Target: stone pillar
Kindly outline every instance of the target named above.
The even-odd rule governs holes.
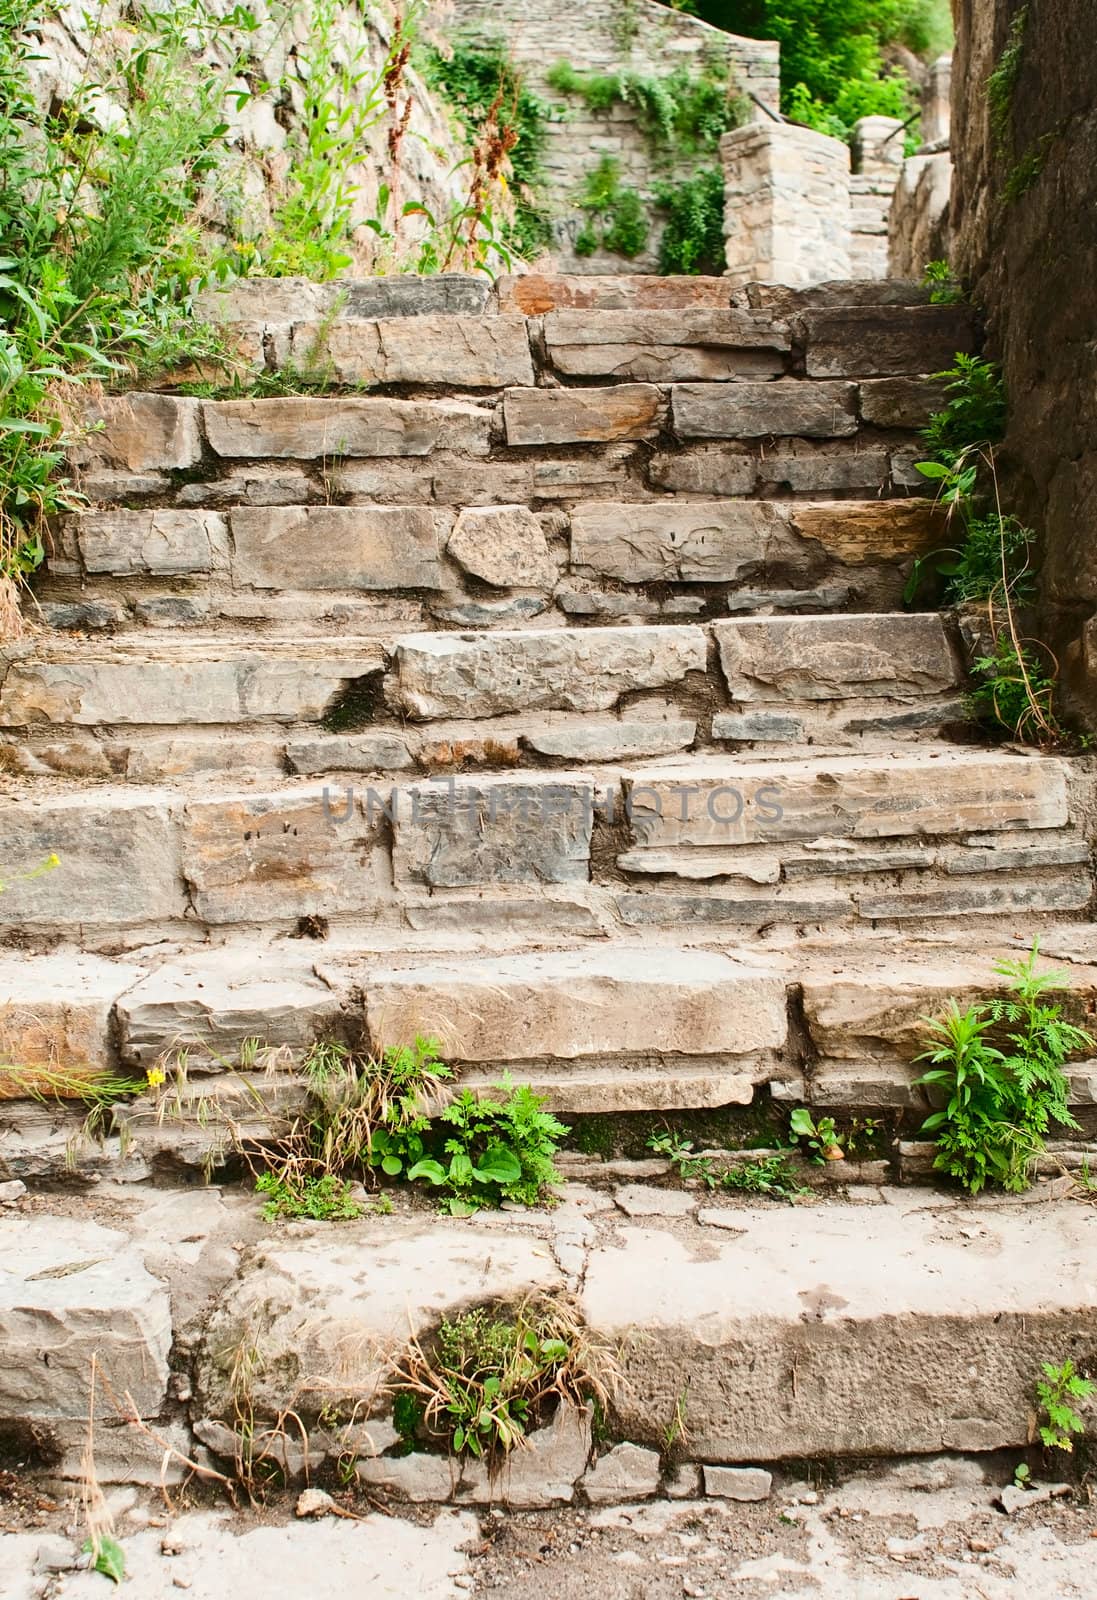
[[[934,145],[947,144],[950,137],[952,55],[943,55],[933,62],[929,69],[925,86],[922,93],[921,116],[921,137],[923,145]]]
[[[757,121],[724,134],[720,143],[725,188],[726,274],[735,286],[755,282],[802,286],[850,276],[849,149],[843,142],[812,130],[773,121]]]
[[[855,173],[883,177],[890,177],[894,185],[904,157],[903,123],[900,119],[874,115],[861,118],[852,129],[852,168]]]

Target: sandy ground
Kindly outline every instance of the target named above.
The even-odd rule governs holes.
[[[341,1594],[360,1600],[508,1595],[509,1600],[706,1600],[1018,1600],[1093,1600],[1097,1593],[1097,1510],[1082,1492],[1043,1502],[1033,1495],[1010,1517],[993,1503],[1008,1472],[965,1459],[899,1463],[819,1492],[802,1482],[778,1481],[769,1500],[752,1506],[712,1500],[655,1500],[642,1505],[520,1513],[452,1511],[394,1516],[360,1507],[354,1515],[295,1520],[292,1496],[248,1513],[210,1507],[169,1511],[158,1496],[122,1489],[111,1494],[127,1565],[126,1591],[139,1600],[263,1600]],[[90,1600],[117,1592],[107,1577],[71,1568],[78,1555],[73,1506],[8,1480],[0,1512],[0,1600]]]

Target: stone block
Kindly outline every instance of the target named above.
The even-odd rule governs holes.
[[[545,318],[545,338],[549,358],[560,373],[576,376],[605,376],[661,382],[677,380],[717,380],[778,377],[784,372],[783,352],[789,350],[788,326],[741,311],[699,309],[678,311],[603,311],[595,318],[585,311],[558,311]]]
[[[440,528],[448,525],[448,517],[421,506],[355,506],[349,507],[237,508],[230,515],[234,546],[233,577],[236,584],[265,589],[337,590],[440,589],[444,583],[439,559]]]
[[[921,429],[927,424],[931,414],[943,406],[943,385],[927,377],[904,377],[863,380],[859,386],[861,416],[864,422],[880,428],[897,429]]]
[[[50,1427],[88,1419],[93,1356],[101,1377],[95,1391],[93,1414],[98,1421],[116,1416],[106,1385],[121,1399],[129,1395],[139,1417],[156,1417],[166,1399],[172,1326],[169,1290],[146,1270],[139,1250],[125,1233],[66,1215],[39,1215],[0,1222],[5,1270],[0,1280],[0,1425],[33,1425],[49,1436]]]
[[[741,1502],[758,1502],[768,1498],[772,1488],[772,1474],[765,1469],[745,1467],[734,1467],[706,1464],[702,1468],[705,1494],[710,1497],[725,1499]]]
[[[432,498],[432,482],[430,472],[417,457],[389,459],[341,461],[324,468],[324,479],[333,494],[349,505],[391,504],[404,506],[430,503]],[[469,471],[485,472],[489,469],[481,463],[464,463]],[[307,503],[311,496],[297,496],[291,504]]]
[[[611,387],[580,389],[511,389],[504,395],[504,420],[508,446],[599,442],[653,438],[658,434],[662,404],[659,390],[650,384],[628,383]]]
[[[291,772],[306,776],[319,776],[334,772],[340,773],[351,772],[380,773],[408,768],[414,764],[406,741],[398,734],[384,729],[373,732],[305,736],[288,740],[286,747],[286,759]]]
[[[659,453],[652,456],[646,469],[652,486],[679,494],[693,494],[705,496],[745,496],[754,492],[758,469],[758,464],[754,456],[744,451],[723,446],[701,446],[670,453]]]
[[[288,919],[363,911],[385,896],[383,863],[373,858],[380,827],[381,803],[370,809],[367,795],[359,796],[343,788],[316,785],[268,793],[250,791],[222,798],[192,801],[187,805],[183,838],[184,869],[199,919],[215,924]]]
[[[969,305],[934,305],[899,307],[852,307],[807,310],[802,319],[806,349],[806,370],[809,378],[826,378],[920,374],[943,370],[953,365],[957,352],[969,353],[974,347],[974,312]]]
[[[465,571],[496,588],[551,588],[558,577],[557,565],[550,555],[540,520],[523,504],[464,509],[459,514],[447,545],[447,552]]]
[[[660,1452],[630,1443],[621,1443],[599,1458],[584,1476],[582,1487],[591,1504],[616,1504],[650,1498],[657,1492],[662,1468]]]
[[[483,1461],[465,1461],[455,1497],[458,1504],[504,1505],[514,1510],[571,1502],[576,1483],[585,1470],[591,1449],[591,1409],[560,1404],[549,1425],[535,1429],[526,1436],[525,1447],[514,1449],[506,1456],[500,1470],[493,1473]]]
[[[657,581],[692,582],[732,581],[765,563],[772,541],[786,530],[779,509],[760,501],[687,501],[661,500],[639,504],[602,501],[577,504],[571,515],[571,566],[634,583]]]
[[[496,291],[501,311],[515,309],[529,316],[572,310],[605,312],[666,310],[675,311],[697,308],[727,309],[730,301],[729,287],[720,277],[635,275],[553,275],[531,273],[519,275],[501,275],[496,281]]]
[[[143,975],[138,965],[110,961],[93,955],[61,953],[36,957],[0,955],[0,1100],[25,1097],[36,1085],[63,1098],[67,1096],[67,1083],[76,1084],[110,1070],[114,1063],[112,1016],[115,1000]],[[16,1075],[5,1074],[5,1066],[20,1069]],[[43,1077],[35,1077],[35,1068],[45,1069]],[[63,1073],[64,1082],[52,1074]]]
[[[0,903],[0,917],[5,925],[17,928],[59,927],[70,933],[82,924],[92,927],[133,926],[183,916],[185,903],[172,798],[167,791],[99,787],[81,793],[46,796],[38,800],[0,802],[0,836],[4,841],[6,888]],[[54,853],[59,857],[59,866],[45,873],[24,878]]]
[[[446,384],[470,388],[499,388],[509,385],[533,385],[534,376],[525,317],[468,318],[451,314],[375,321],[338,319],[331,323],[303,322],[292,327],[290,356],[302,371],[319,370],[339,384]]]
[[[685,749],[696,738],[696,720],[669,716],[658,719],[623,718],[619,719],[588,718],[566,724],[556,723],[530,728],[521,735],[522,744],[539,754],[577,762],[606,762],[649,757]]]
[[[393,848],[393,868],[396,884],[421,884],[433,889],[515,884],[585,883],[588,879],[594,796],[593,780],[566,778],[554,783],[547,774],[507,778],[416,784],[400,792]]]
[[[383,398],[292,397],[255,400],[203,402],[204,425],[211,448],[223,458],[289,458],[307,461],[329,458],[425,456],[443,448],[480,456],[488,454],[493,411],[464,401],[444,399],[410,400]]]
[[[891,474],[888,454],[883,450],[831,450],[825,447],[813,449],[799,441],[799,448],[766,452],[758,462],[758,483],[760,492],[808,494],[818,497],[851,492],[882,494],[888,489]]]
[[[936,613],[742,619],[713,625],[722,668],[732,698],[737,701],[830,700],[877,695],[897,700],[946,691],[956,685],[957,671],[941,618]]]
[[[672,428],[679,439],[710,438],[737,439],[773,436],[832,437],[849,436],[857,431],[856,385],[845,383],[807,383],[802,380],[786,379],[768,383],[741,382],[732,384],[706,383],[675,384],[671,389]]]
[[[660,948],[645,952],[624,947],[592,945],[579,950],[447,962],[388,971],[373,969],[363,978],[368,1032],[374,1047],[412,1042],[417,1034],[436,1033],[448,1059],[493,1067],[532,1060],[591,1061],[628,1056],[744,1057],[783,1046],[787,1031],[785,981],[776,970],[703,951]]]
[[[794,502],[787,508],[792,528],[805,539],[817,542],[828,554],[847,565],[908,562],[913,556],[927,552],[946,540],[948,529],[946,518],[931,499],[910,499],[868,501]]]
[[[224,519],[212,512],[172,510],[124,511],[88,513],[74,519],[73,530],[86,572],[119,575],[168,575],[226,570],[228,563],[228,537]]]
[[[596,628],[503,632],[480,635],[408,635],[396,641],[392,666],[386,682],[386,698],[393,709],[416,719],[493,716],[509,712],[553,709],[584,711],[609,710],[626,692],[678,683],[690,672],[706,669],[706,639],[701,628],[682,626],[655,628]]]
[[[438,505],[480,506],[502,504],[527,506],[535,496],[534,473],[542,465],[531,461],[471,462],[456,459],[435,462],[433,472],[433,495]],[[422,479],[422,470],[412,465],[411,471]]]
[[[134,473],[183,470],[196,466],[203,455],[200,427],[201,401],[158,394],[133,393],[121,396],[104,397],[85,408],[85,420],[92,431],[82,439],[75,455],[82,462],[102,464]]]

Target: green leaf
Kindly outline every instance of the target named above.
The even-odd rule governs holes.
[[[427,1158],[418,1162],[407,1173],[408,1181],[414,1181],[421,1177],[434,1185],[440,1185],[446,1183],[448,1175],[443,1167],[435,1160]]]
[[[88,1538],[83,1547],[84,1553],[95,1555],[92,1570],[108,1577],[117,1584],[121,1584],[125,1576],[125,1554],[121,1545],[109,1535],[103,1535],[98,1542],[98,1551],[96,1555],[94,1542]]]
[[[512,1150],[500,1143],[488,1147],[475,1168],[475,1176],[486,1182],[493,1182],[505,1186],[516,1182],[521,1178],[522,1168],[520,1160]]]
[[[816,1129],[810,1113],[806,1108],[797,1108],[792,1111],[790,1118],[790,1130],[795,1137],[809,1137],[814,1136]]]
[[[386,1155],[381,1162],[382,1169],[388,1176],[396,1176],[400,1174],[403,1169],[403,1162],[401,1158],[395,1155]],[[409,1174],[409,1176],[414,1176],[414,1174]]]
[[[946,479],[952,475],[952,469],[935,461],[925,461],[915,463],[915,469],[926,478],[935,480]]]

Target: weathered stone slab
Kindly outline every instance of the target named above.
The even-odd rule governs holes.
[[[242,468],[215,479],[184,484],[177,494],[176,503],[180,506],[210,509],[238,505],[301,505],[324,501],[327,497],[321,483],[299,467],[259,464],[250,468]],[[401,461],[404,471],[413,474],[417,471],[415,466]],[[395,497],[402,500],[415,498],[409,495]]]
[[[706,670],[706,640],[700,628],[685,627],[564,629],[540,632],[496,632],[485,635],[408,635],[396,642],[393,665],[386,682],[386,697],[391,707],[416,719],[492,716],[512,711],[555,709],[586,711],[609,710],[625,692],[677,683],[689,672]]]
[[[534,375],[525,317],[471,318],[452,315],[426,315],[375,321],[338,319],[333,322],[301,322],[292,327],[290,356],[302,371],[319,370],[339,384],[377,383],[444,384],[474,388],[499,388],[508,385],[533,385]]]
[[[230,516],[234,544],[233,575],[235,583],[265,589],[440,589],[444,581],[439,559],[440,527],[448,526],[448,517],[422,506],[390,507],[237,508]]]
[[[185,907],[177,834],[168,791],[97,788],[81,793],[56,795],[37,801],[0,802],[0,835],[4,842],[6,888],[0,901],[0,919],[10,927],[53,927],[71,932],[82,924],[93,927],[138,925],[181,916]],[[32,872],[54,852],[61,862],[55,869],[27,879],[18,875]]]
[[[824,496],[842,492],[883,493],[889,485],[890,464],[887,452],[879,450],[828,449],[824,446],[813,449],[798,440],[799,448],[764,453],[758,464],[758,492],[805,494]]]
[[[924,427],[934,411],[941,408],[943,401],[943,385],[927,377],[895,377],[862,381],[859,386],[861,414],[864,422],[883,428],[915,429]]]
[[[520,742],[537,753],[578,762],[623,760],[654,756],[684,749],[694,741],[697,725],[695,720],[668,716],[664,719],[584,719],[568,725],[555,724],[531,728],[522,734]]]
[[[679,438],[751,438],[771,435],[784,436],[830,437],[849,436],[857,431],[856,386],[848,383],[812,383],[789,379],[770,383],[676,384],[671,389],[672,428]]]
[[[712,721],[712,735],[714,739],[747,742],[776,742],[793,743],[806,739],[806,725],[803,717],[766,710],[743,713],[721,712],[714,715]]]
[[[499,504],[517,504],[525,506],[535,497],[534,474],[539,463],[528,461],[481,462],[453,459],[433,465],[433,495],[436,503],[443,505],[474,506]],[[412,466],[411,471],[423,476],[420,468]]]
[[[492,287],[484,275],[471,273],[441,273],[431,276],[392,274],[375,277],[341,280],[322,286],[321,293],[331,297],[323,304],[323,311],[336,307],[340,316],[368,318],[414,317],[435,316],[442,314],[477,316],[487,311]]]
[[[192,801],[186,809],[183,843],[184,870],[199,918],[214,924],[282,919],[365,911],[383,897],[383,864],[373,858],[382,816],[380,803],[370,815],[367,799],[341,787],[312,786],[267,793],[247,792],[218,799]]]
[[[124,1061],[144,1070],[166,1052],[186,1048],[192,1065],[221,1066],[212,1056],[233,1062],[244,1039],[259,1039],[263,1046],[305,1049],[320,1035],[338,1033],[344,997],[330,979],[318,978],[312,962],[264,950],[261,954],[224,950],[198,952],[167,963],[124,990],[117,1003],[120,1048]]]
[[[536,516],[524,503],[491,507],[469,508],[460,512],[447,544],[447,552],[465,571],[495,587],[506,588],[520,587],[550,588],[557,579],[558,569],[549,552],[543,528]]]
[[[583,1489],[592,1504],[614,1504],[651,1498],[657,1491],[662,1469],[660,1452],[626,1442],[617,1445],[599,1459],[583,1478]]]
[[[429,468],[416,458],[339,461],[324,469],[324,478],[332,493],[349,504],[389,504],[404,505],[429,504],[432,498],[432,482]],[[483,463],[466,463],[470,470],[485,472],[489,470]],[[298,496],[291,504],[307,504],[311,497]]]
[[[723,278],[682,275],[551,275],[531,273],[518,275],[501,275],[496,281],[496,292],[501,311],[516,309],[529,316],[572,309],[602,312],[628,310],[681,310],[698,307],[723,309],[729,306],[732,292]]]
[[[630,462],[636,458],[636,448],[627,444],[619,444],[583,453],[581,457],[554,460],[541,458],[532,460],[534,495],[542,499],[569,499],[608,496],[620,493],[628,483]]]
[[[93,1414],[98,1421],[116,1416],[103,1378],[120,1399],[129,1394],[139,1417],[155,1417],[166,1400],[172,1332],[169,1289],[146,1270],[140,1251],[125,1233],[71,1217],[39,1215],[0,1221],[0,1251],[5,1266],[0,1276],[0,1424],[39,1425],[48,1437],[51,1425],[88,1419],[93,1357],[102,1377],[95,1390]]]
[[[779,510],[769,503],[757,501],[688,501],[660,500],[646,503],[590,502],[575,506],[571,518],[571,566],[635,583],[654,581],[703,582],[736,580],[747,570],[764,564],[772,539],[786,530]]]
[[[559,311],[545,317],[545,338],[550,360],[561,373],[581,376],[608,376],[656,381],[778,377],[785,371],[781,352],[789,350],[788,325],[740,311],[697,309],[654,311],[604,311],[594,318],[586,311]]]
[[[370,972],[365,978],[367,1027],[374,1047],[411,1042],[425,1030],[439,1034],[448,1059],[489,1064],[548,1059],[575,1061],[635,1055],[744,1056],[783,1046],[787,1029],[785,980],[774,970],[703,951],[665,948],[647,950],[593,945],[588,948]]]
[[[700,446],[673,453],[653,454],[648,465],[648,477],[653,486],[678,493],[727,496],[750,495],[754,491],[758,466],[754,456],[739,449],[722,446]]]
[[[114,1001],[143,975],[141,967],[89,955],[64,953],[35,957],[0,956],[0,1100],[24,1097],[36,1084],[55,1095],[66,1093],[66,1084],[92,1079],[113,1066],[114,1056],[111,1020]],[[21,1069],[16,1076],[5,1073],[5,1066]],[[44,1068],[44,1076],[35,1077],[34,1068]],[[64,1082],[53,1075],[59,1071],[64,1074]]]
[[[1097,1218],[1089,1207],[965,1207],[965,1229],[944,1226],[937,1208],[838,1206],[812,1208],[727,1207],[731,1234],[701,1228],[706,1247],[678,1230],[621,1224],[616,1242],[595,1249],[588,1261],[580,1303],[589,1326],[620,1344],[624,1376],[615,1411],[631,1438],[656,1444],[689,1371],[690,1451],[705,1459],[768,1463],[788,1455],[790,1438],[803,1458],[1026,1447],[1032,1383],[1032,1348],[1087,1338],[1097,1299],[1088,1264],[1097,1242]],[[797,1377],[795,1389],[788,1376],[793,1352]]]
[[[295,397],[254,400],[203,402],[203,416],[208,442],[218,455],[228,458],[291,458],[314,461],[321,458],[425,456],[438,449],[453,449],[476,455],[488,454],[492,419],[492,411],[457,399],[409,400],[382,398]]]
[[[0,714],[0,727],[32,726],[44,723],[71,725],[139,725],[216,724],[266,718],[287,722],[319,720],[350,682],[381,670],[381,649],[365,645],[358,650],[230,651],[221,659],[197,659],[185,652],[155,656],[134,654],[99,660],[32,661],[14,666],[7,676]]]
[[[982,826],[995,829],[1061,827],[1068,821],[1065,769],[1056,758],[1027,759],[991,754],[933,756],[882,753],[872,756],[731,762],[726,758],[699,759],[688,765],[626,774],[626,801],[636,842],[646,848],[733,846],[819,837],[877,838],[958,833]]]
[[[133,393],[122,396],[105,397],[85,408],[85,419],[93,431],[81,440],[76,459],[103,464],[132,472],[183,470],[194,466],[201,460],[202,444],[199,424],[201,401],[156,394]]]
[[[90,573],[171,575],[226,570],[228,563],[228,537],[224,519],[210,511],[152,510],[87,513],[73,520],[73,529],[84,568]]]
[[[504,416],[507,444],[512,446],[591,442],[653,438],[657,434],[662,403],[659,391],[652,385],[637,383],[590,389],[511,389],[504,395]]]
[[[423,884],[433,889],[536,883],[562,884],[588,881],[595,792],[593,780],[566,776],[555,782],[545,773],[476,781],[464,779],[416,784],[400,791],[394,836],[393,867],[396,884]]]
[[[971,914],[1013,916],[1036,912],[1082,912],[1092,900],[1093,878],[1088,868],[1065,872],[1032,874],[1024,877],[997,875],[987,883],[971,877],[943,884],[918,882],[910,886],[863,890],[855,895],[859,913],[865,919],[962,917]]]
[[[320,734],[292,739],[286,744],[286,759],[292,772],[307,776],[318,776],[333,772],[383,772],[406,769],[414,764],[406,740],[395,732],[381,730],[352,734]]]
[[[939,545],[946,538],[948,527],[944,513],[931,500],[910,498],[894,500],[793,503],[787,508],[791,525],[803,538],[814,540],[842,562],[853,565],[881,562],[904,562]]]
[[[806,370],[809,378],[931,373],[952,366],[957,352],[970,352],[974,347],[974,314],[970,305],[814,309],[805,311],[802,318],[806,347]]]
[[[958,675],[940,615],[928,613],[796,618],[758,618],[716,623],[713,628],[730,694],[735,701],[828,700],[874,695],[898,699],[941,692],[954,686]]]
[[[350,1222],[335,1229],[302,1230],[295,1239],[282,1241],[276,1236],[251,1262],[214,1311],[198,1358],[196,1414],[232,1427],[237,1418],[232,1382],[232,1352],[251,1339],[261,1354],[249,1395],[257,1423],[270,1423],[283,1414],[286,1403],[286,1372],[293,1373],[295,1408],[311,1428],[322,1411],[342,1411],[369,1427],[370,1411],[379,1406],[390,1357],[402,1351],[410,1338],[437,1326],[439,1318],[473,1306],[519,1300],[532,1291],[558,1287],[562,1280],[550,1254],[536,1237],[434,1217],[410,1222],[396,1218]]]

